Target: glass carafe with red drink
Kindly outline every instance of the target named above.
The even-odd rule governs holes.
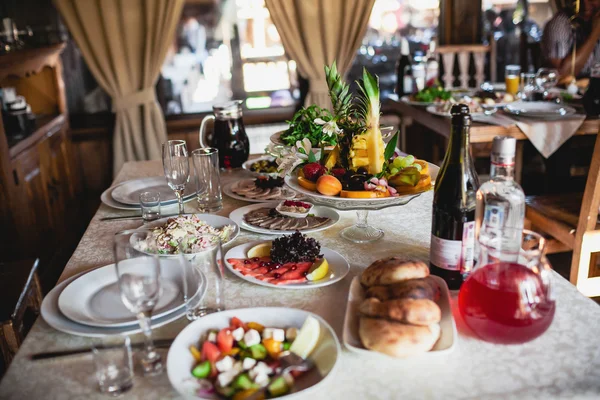
[[[239,168],[248,159],[250,151],[249,146],[249,140],[246,133],[242,117],[242,100],[235,100],[226,103],[214,105],[213,108],[214,116],[208,116],[204,118],[200,126],[199,139],[201,147],[205,148],[210,147],[218,149],[220,168],[225,169]],[[214,120],[214,127],[212,133],[207,132],[207,124],[210,120]]]
[[[459,293],[459,310],[466,324],[483,340],[495,343],[508,344],[517,344],[530,341],[544,333],[552,323],[556,305],[552,289],[552,274],[550,266],[544,254],[545,248],[545,239],[537,233],[526,230],[490,228],[486,227],[479,234],[479,258],[477,266],[463,284]]]

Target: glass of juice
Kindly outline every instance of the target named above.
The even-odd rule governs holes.
[[[515,95],[519,92],[521,67],[518,65],[507,65],[505,68],[505,76],[506,92],[510,94]]]
[[[550,326],[554,316],[556,304],[552,289],[552,274],[550,265],[544,255],[545,240],[540,234],[526,230],[485,228],[480,232],[479,243],[479,258],[477,266],[462,286],[459,295],[459,310],[466,324],[481,339],[490,342],[504,344],[518,344],[528,342],[543,334]]]

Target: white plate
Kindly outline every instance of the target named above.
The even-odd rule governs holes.
[[[365,298],[365,293],[363,288],[360,283],[359,277],[355,277],[350,286],[343,330],[343,341],[345,346],[350,350],[359,354],[374,357],[379,357],[400,360],[385,354],[369,350],[363,346],[358,333],[359,319],[359,306]],[[436,276],[431,276],[439,285],[441,289],[441,295],[438,304],[441,310],[441,317],[440,326],[441,330],[440,337],[437,342],[431,350],[416,357],[427,356],[442,355],[450,352],[455,348],[458,338],[456,325],[452,313],[450,295],[447,285],[442,279]]]
[[[322,382],[328,379],[333,373],[341,354],[341,349],[336,334],[328,323],[319,316],[304,310],[279,307],[261,307],[259,308],[235,309],[207,315],[193,322],[179,333],[169,350],[167,358],[167,372],[170,383],[181,396],[186,399],[198,399],[196,392],[195,379],[191,375],[191,371],[196,363],[189,350],[190,345],[199,346],[199,339],[209,331],[229,326],[232,317],[237,317],[246,322],[254,321],[266,326],[287,328],[294,327],[300,329],[307,317],[311,316],[320,322],[321,334],[317,346],[309,357],[315,364],[315,368],[303,374],[295,383],[291,394],[300,393],[306,395],[317,390]],[[278,398],[282,399],[291,397],[287,395]]]
[[[122,327],[137,324],[137,318],[124,305],[121,299],[116,272],[115,264],[110,264],[87,273],[74,281],[63,290],[58,301],[60,311],[69,319],[82,324],[99,327]],[[184,307],[184,286],[182,268],[176,260],[165,259],[160,261],[161,273],[161,295],[152,316],[153,320]],[[137,264],[133,258],[130,264],[122,266],[129,270],[144,269],[144,265]],[[197,286],[189,289],[195,291],[201,288]]]
[[[235,181],[230,183],[223,188],[223,193],[232,198],[238,200],[249,202],[258,203],[262,203],[275,201],[280,200],[285,200],[292,199],[289,197],[281,197],[278,199],[273,199],[269,200],[252,198],[239,195],[232,191],[235,185],[242,184],[246,183],[247,181],[254,180],[254,178],[251,179],[246,179],[239,181]],[[297,193],[283,184],[283,189],[287,190],[288,192],[292,192]],[[298,197],[294,198],[294,200],[300,200],[305,196],[297,195]]]
[[[266,176],[277,177],[279,173],[275,172],[269,173],[263,172],[259,172],[253,171],[250,169],[251,165],[259,161],[266,160],[275,160],[275,157],[269,155],[265,155],[260,157],[249,160],[248,160],[242,164],[242,168],[247,171],[251,174],[257,176]]]
[[[524,102],[518,101],[506,106],[504,110],[507,113],[518,116],[543,119],[559,119],[576,113],[576,111],[573,107],[549,102]]]
[[[139,196],[142,192],[151,191],[160,193],[161,204],[166,205],[176,203],[177,199],[174,191],[169,187],[165,178],[159,176],[155,177],[141,178],[126,181],[115,187],[111,193],[112,199],[122,204],[135,206],[139,206]],[[187,183],[184,195],[184,201],[195,195],[194,185],[191,183]]]
[[[190,214],[183,214],[187,216],[195,215],[202,221],[215,228],[221,228],[228,225],[232,225],[234,229],[228,241],[222,243],[222,245],[226,245],[235,239],[240,234],[240,226],[230,218],[212,214],[192,213]],[[141,229],[152,229],[164,225],[167,221],[174,217],[166,217],[146,224],[139,227]],[[161,258],[177,258],[179,254],[156,254]],[[189,254],[185,254],[185,256],[188,260],[192,260],[196,255],[205,251],[201,251],[201,252]],[[131,239],[134,239],[133,235]]]
[[[428,106],[434,104],[433,102],[425,102],[415,101],[410,99],[410,96],[406,95],[400,98],[400,101],[413,106]]]
[[[139,205],[128,205],[120,203],[116,201],[112,198],[112,191],[121,185],[126,182],[123,182],[107,189],[102,193],[101,198],[102,203],[112,208],[123,210],[130,210],[139,211],[140,209]],[[178,202],[169,202],[161,203],[161,207],[165,207],[176,206]],[[184,204],[195,199],[195,196],[192,196],[184,200]],[[161,212],[163,211],[161,208]]]
[[[77,336],[94,337],[103,337],[113,335],[131,335],[141,332],[141,328],[137,325],[133,325],[117,328],[106,328],[96,327],[80,324],[71,320],[62,314],[59,308],[58,303],[59,297],[63,290],[73,281],[87,272],[83,272],[66,280],[59,284],[46,295],[42,303],[41,310],[41,314],[45,321],[53,328],[59,331]],[[156,319],[152,321],[152,328],[157,328],[183,317],[186,313],[185,306],[173,312]]]
[[[434,115],[439,116],[446,118],[451,118],[451,116],[450,111],[446,112],[443,112],[438,110],[438,106],[434,105],[431,105],[426,108],[426,111]],[[473,113],[469,114],[473,117],[486,115],[482,112],[475,112],[477,113]],[[496,107],[501,107],[497,105],[496,105]]]
[[[255,204],[239,208],[230,213],[229,217],[241,228],[254,232],[263,234],[276,235],[287,234],[295,232],[295,230],[274,230],[262,228],[248,224],[244,220],[244,215],[247,213],[256,209],[270,207],[275,208],[279,203],[278,201],[272,202]],[[313,210],[313,215],[320,217],[326,217],[331,219],[330,223],[311,229],[304,229],[300,231],[305,234],[316,232],[327,229],[337,223],[340,218],[339,214],[334,210],[330,208],[321,206],[315,206]]]
[[[270,141],[276,145],[287,146],[281,139],[280,136],[286,131],[279,131],[270,136]],[[320,147],[316,147],[311,150],[315,153],[315,155],[321,154],[320,153]],[[333,150],[334,146],[325,146],[325,151],[329,151]]]
[[[325,247],[321,247],[321,253],[328,262],[329,266],[329,276],[317,281],[312,282],[308,281],[301,283],[295,283],[283,285],[277,285],[262,281],[252,277],[243,275],[242,273],[234,269],[232,265],[227,260],[231,258],[242,259],[247,258],[247,252],[253,247],[261,243],[269,243],[269,241],[255,241],[237,246],[229,250],[225,256],[225,263],[229,271],[240,278],[248,282],[263,286],[281,289],[311,289],[331,285],[343,279],[348,274],[350,267],[346,259],[338,253]]]

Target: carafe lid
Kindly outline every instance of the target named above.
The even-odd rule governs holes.
[[[471,118],[470,111],[468,105],[460,103],[462,104],[456,104],[452,106],[450,111],[451,115],[451,119],[452,125],[460,125],[469,126],[471,123]]]
[[[512,137],[502,136],[496,136],[493,140],[491,155],[498,157],[514,157],[516,150],[516,139]]]
[[[236,119],[242,117],[242,106],[243,100],[234,100],[228,102],[216,104],[212,107],[216,118],[223,119]]]

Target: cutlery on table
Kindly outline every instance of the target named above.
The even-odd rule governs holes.
[[[92,352],[92,347],[85,347],[83,348],[79,348],[60,351],[47,352],[35,353],[29,356],[30,360],[34,361],[55,358],[67,356],[83,354]],[[169,348],[175,339],[158,339],[154,341],[154,346],[158,348]],[[133,343],[131,348],[138,349],[143,349],[145,345],[144,343]],[[117,348],[120,346],[116,345],[113,347]],[[111,346],[106,347],[110,348]]]
[[[279,358],[281,370],[280,374],[274,376],[271,380],[271,382],[281,376],[289,372],[294,371],[299,371],[304,372],[309,370],[313,367],[313,362],[298,355],[289,351],[285,351],[280,354]],[[258,390],[248,397],[247,396],[246,400],[257,400],[266,398],[264,395],[269,386],[265,386]]]

